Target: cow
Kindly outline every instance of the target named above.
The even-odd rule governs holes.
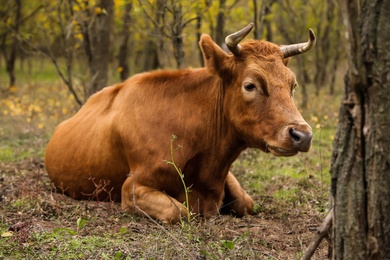
[[[307,152],[311,146],[312,130],[294,104],[293,97],[297,83],[295,75],[287,66],[289,57],[306,52],[316,43],[315,35],[310,28],[308,42],[282,46],[267,41],[251,40],[240,43],[253,27],[252,23],[241,30],[226,37],[225,41],[230,53],[225,52],[207,35],[202,35],[199,44],[204,56],[205,68],[155,71],[134,75],[122,83],[104,88],[91,96],[74,116],[58,125],[47,146],[45,157],[46,170],[53,184],[65,194],[76,199],[107,199],[120,202],[123,210],[138,215],[145,214],[164,223],[177,223],[190,212],[206,218],[218,215],[226,207],[238,217],[252,213],[254,202],[241,186],[230,170],[231,165],[244,149],[255,148],[277,156],[292,156],[300,152]],[[188,208],[184,205],[186,194],[181,177],[188,188]],[[173,159],[177,169],[169,162]],[[172,135],[177,138],[172,145]],[[180,177],[177,168],[183,173]]]

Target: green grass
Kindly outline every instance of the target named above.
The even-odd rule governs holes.
[[[47,141],[47,136],[41,133],[36,133],[35,135],[27,134],[18,134],[10,137],[8,136],[2,136],[0,144],[0,162],[6,162],[8,163],[16,161],[25,160],[29,158],[43,158],[44,154],[45,144],[46,139]],[[11,136],[14,133],[10,133]]]
[[[55,71],[54,67],[49,60],[42,57],[38,57],[34,58],[28,58],[25,62],[21,63],[22,62],[17,62],[15,67],[16,73],[16,86],[20,86],[24,84],[43,83],[43,84],[48,83],[58,82],[59,78]],[[4,68],[0,68],[0,85],[4,86],[8,86],[9,82],[9,77]]]
[[[45,259],[83,259],[87,258],[102,259],[115,259],[121,251],[121,246],[124,246],[124,239],[113,234],[105,236],[99,236],[93,235],[84,237],[71,234],[66,228],[60,228],[53,230],[55,231],[28,234],[25,242],[20,238],[11,237],[5,240],[0,253],[0,258],[13,259],[23,259],[33,257],[37,257]],[[45,255],[37,256],[37,252],[41,251],[45,251]]]

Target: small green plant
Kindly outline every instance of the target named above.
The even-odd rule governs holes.
[[[76,224],[77,222],[77,233],[79,233],[79,232],[84,226],[87,220],[83,218],[78,218]]]
[[[220,241],[222,246],[222,247],[226,249],[233,250],[234,248],[234,241],[230,240],[222,240]]]
[[[118,260],[120,260],[123,254],[123,252],[119,251],[115,254],[115,259]]]
[[[230,250],[233,250],[235,248],[235,244],[240,243],[245,237],[249,235],[249,234],[250,233],[246,232],[241,235],[242,236],[237,237],[232,240],[220,240],[220,241],[222,248]]]
[[[86,223],[87,220],[83,218],[78,218],[76,222],[77,226],[77,230],[76,231],[70,228],[54,228],[54,233],[56,233],[60,234],[64,232],[65,233],[67,233],[73,236],[78,235],[76,234],[80,234],[79,233]]]
[[[172,136],[170,146],[171,161],[165,160],[166,163],[172,165],[175,169],[179,176],[183,185],[184,190],[186,199],[184,203],[184,207],[187,213],[187,221],[190,222],[191,218],[191,213],[189,205],[189,197],[188,195],[190,191],[190,187],[187,187],[187,186],[184,179],[184,175],[181,170],[175,163],[174,158],[174,154],[177,150],[181,149],[181,146],[179,145],[175,148],[173,148],[173,144],[177,137],[176,135],[172,134]]]

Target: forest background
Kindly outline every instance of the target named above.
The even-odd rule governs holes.
[[[250,1],[228,0],[184,1],[162,0],[151,1],[141,0],[98,0],[94,1],[58,0],[34,1],[4,0],[0,7],[0,188],[2,216],[0,230],[2,237],[0,256],[19,258],[41,255],[48,258],[74,254],[74,258],[116,258],[137,257],[154,258],[159,255],[176,258],[183,254],[186,258],[258,256],[274,259],[298,258],[302,255],[312,236],[328,210],[329,168],[343,85],[342,80],[346,70],[345,40],[337,3],[333,1],[298,0],[254,0]],[[256,151],[246,151],[233,166],[238,178],[255,198],[259,210],[258,215],[241,220],[221,217],[206,225],[200,222],[193,223],[192,227],[161,227],[156,223],[121,213],[117,204],[111,204],[73,201],[53,192],[44,171],[43,160],[45,147],[56,125],[76,112],[91,94],[106,86],[122,81],[136,73],[158,69],[171,69],[204,66],[198,43],[201,33],[208,33],[223,48],[225,36],[242,28],[252,21],[256,27],[247,38],[268,40],[281,45],[307,41],[309,27],[316,31],[317,45],[311,52],[292,58],[290,66],[297,76],[299,85],[296,95],[296,104],[314,130],[313,147],[309,153],[292,158],[274,158]],[[321,260],[326,254],[326,244],[320,247],[316,257]]]

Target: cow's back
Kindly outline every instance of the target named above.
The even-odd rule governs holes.
[[[181,187],[179,178],[173,167],[164,162],[171,159],[171,153],[170,148],[172,135],[179,136],[176,145],[184,147],[175,152],[175,162],[182,169],[191,167],[185,164],[190,162],[198,166],[197,160],[193,159],[200,152],[208,153],[211,145],[218,139],[214,134],[216,119],[214,111],[218,106],[214,100],[219,87],[214,80],[203,68],[197,70],[182,70],[177,72],[161,71],[139,74],[127,80],[123,84],[105,88],[92,96],[76,115],[58,126],[48,146],[46,153],[46,166],[49,175],[57,187],[64,187],[69,195],[78,198],[84,198],[81,193],[90,194],[96,190],[95,184],[99,184],[100,180],[110,180],[114,185],[114,190],[111,194],[120,195],[122,185],[129,173],[137,177],[137,182],[148,185],[157,189],[163,189]],[[160,174],[170,172],[163,178],[156,178],[156,172]],[[94,182],[89,178],[95,178]]]
[[[118,94],[123,87],[123,83],[112,87],[108,87],[93,95],[81,109],[71,118],[61,123],[56,129],[47,147],[45,159],[46,169],[50,177],[56,186],[65,193],[72,197],[80,199],[89,197],[93,197],[99,192],[99,199],[104,199],[109,198],[113,200],[120,200],[121,187],[129,170],[123,151],[120,136],[116,127],[115,119],[117,115],[116,111],[112,107]]]

